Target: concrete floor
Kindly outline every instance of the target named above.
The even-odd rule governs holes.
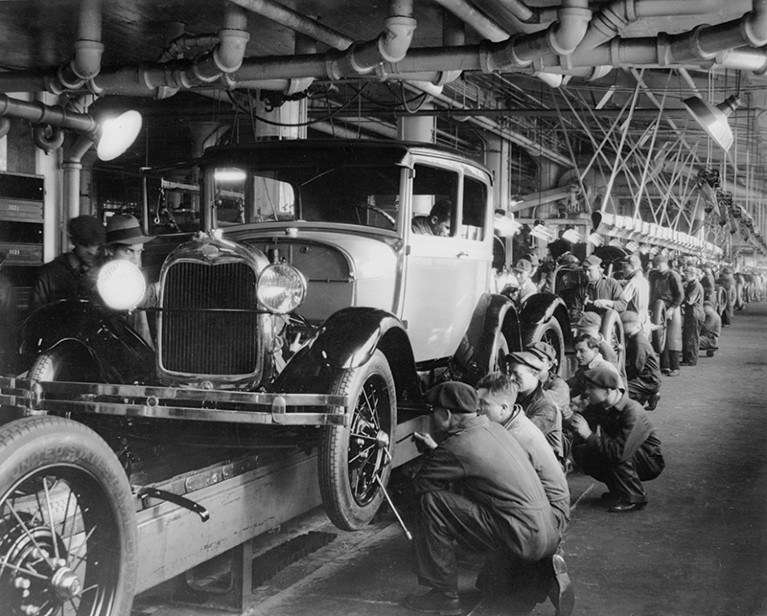
[[[680,377],[664,379],[661,402],[651,417],[662,441],[667,468],[657,480],[647,484],[649,506],[641,512],[621,515],[607,513],[599,497],[605,487],[576,472],[569,476],[573,506],[572,520],[563,545],[576,593],[576,614],[594,616],[750,616],[767,615],[767,410],[763,401],[767,393],[767,303],[749,304],[722,333],[721,349],[714,358],[702,357],[698,366],[683,368]],[[244,613],[250,616],[332,616],[365,614],[369,616],[413,616],[400,602],[407,594],[420,591],[411,570],[409,544],[391,515],[384,513],[379,521],[361,533],[343,533],[326,523],[318,513],[308,516],[305,524],[337,535],[327,546],[291,565],[256,590],[253,606]],[[159,616],[186,616],[222,613],[214,610],[137,602],[135,614]],[[465,610],[478,616],[478,595],[473,589],[476,562],[466,561],[461,578]],[[553,606],[545,602],[531,613],[535,615],[554,615]]]

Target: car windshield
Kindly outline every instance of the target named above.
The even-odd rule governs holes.
[[[221,226],[242,223],[277,221],[311,221],[350,224],[396,231],[399,202],[400,167],[388,164],[380,166],[339,166],[324,168],[316,166],[292,166],[269,170],[240,167],[215,167],[206,176],[212,179],[212,198],[217,224]]]

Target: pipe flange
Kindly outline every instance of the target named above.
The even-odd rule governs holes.
[[[656,60],[659,66],[669,66],[675,61],[671,49],[671,37],[666,33],[660,32],[656,39]]]
[[[753,47],[762,47],[767,45],[767,22],[764,15],[760,16],[756,11],[751,11],[745,14],[741,22],[741,28],[742,36],[747,40],[749,45]],[[761,26],[758,31],[754,24],[757,24]]]
[[[479,44],[478,56],[479,56],[480,67],[483,73],[491,73],[496,71],[497,69],[493,56],[492,57],[493,44],[490,40],[484,39]]]

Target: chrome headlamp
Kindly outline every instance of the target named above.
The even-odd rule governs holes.
[[[100,296],[106,305],[113,310],[120,311],[132,310],[138,306],[144,298],[147,287],[143,273],[137,266],[127,260],[112,260],[102,266],[98,274],[96,286]]]
[[[299,306],[305,298],[307,285],[305,278],[302,273],[290,265],[282,263],[277,263],[267,266],[261,273],[257,286],[257,298],[267,309],[275,313],[282,314],[290,312]]]

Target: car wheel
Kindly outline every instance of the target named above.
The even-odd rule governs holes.
[[[607,309],[603,315],[600,329],[600,333],[610,346],[615,353],[617,359],[616,362],[620,370],[625,364],[625,353],[623,325],[619,313],[611,309]]]
[[[76,422],[57,417],[45,416],[17,420],[0,427],[0,450],[3,454],[0,469],[0,614],[39,614],[83,616],[129,616],[133,599],[137,566],[137,530],[134,505],[128,480],[113,452],[95,432]]]
[[[89,353],[84,347],[64,344],[50,349],[40,354],[35,360],[29,370],[28,377],[33,380],[46,381],[101,382],[101,380],[97,367]]]
[[[665,303],[661,300],[656,300],[651,311],[651,321],[653,328],[651,335],[651,342],[654,349],[658,355],[662,355],[666,342],[666,308]]]
[[[565,344],[562,329],[556,318],[551,318],[544,322],[537,324],[535,328],[524,336],[523,341],[523,348],[527,348],[529,345],[539,341],[543,341],[548,343],[555,349],[558,360],[557,365],[561,374],[564,367]]]
[[[394,432],[397,422],[396,391],[392,374],[387,360],[380,350],[376,350],[371,359],[362,366],[342,371],[338,376],[330,393],[349,396],[350,401],[348,426],[326,426],[322,428],[319,446],[319,474],[320,492],[328,517],[337,527],[347,530],[359,530],[370,522],[384,499],[381,483],[385,487],[390,476],[394,444]]]

